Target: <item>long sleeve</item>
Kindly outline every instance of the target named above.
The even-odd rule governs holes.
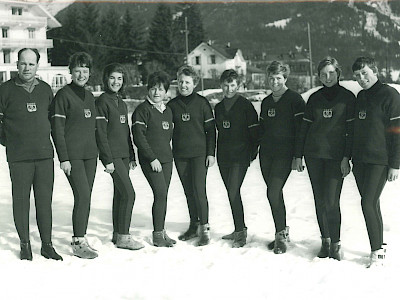
[[[248,127],[249,136],[251,144],[250,151],[250,159],[252,160],[256,157],[258,149],[259,143],[260,129],[260,125],[258,121],[258,115],[253,105],[249,102],[248,108],[246,111],[247,129]]]
[[[346,137],[344,153],[344,157],[351,158],[351,154],[352,150],[354,133],[354,128],[355,108],[355,98],[352,94],[348,100],[348,103],[346,107],[346,129],[345,127],[346,133]]]
[[[52,135],[53,139],[60,162],[68,161],[69,158],[65,136],[65,128],[66,120],[68,112],[68,99],[62,94],[62,90],[60,90],[55,97],[52,102],[50,109],[51,121]]]
[[[301,137],[301,130],[303,122],[303,120],[305,112],[305,103],[301,96],[299,94],[299,97],[294,100],[292,108],[293,110],[294,123],[295,131],[295,144],[296,146],[298,142],[303,145],[302,148],[304,148],[304,137],[301,141],[300,135]],[[306,130],[306,128],[303,129]],[[303,151],[302,149],[301,152]]]
[[[132,132],[133,140],[138,149],[140,153],[144,158],[150,162],[154,161],[157,158],[146,138],[147,127],[149,116],[148,111],[140,109],[136,109],[132,116]]]
[[[3,94],[4,93],[0,93],[0,144],[4,146],[6,146],[6,139],[5,135],[4,124],[3,119],[4,121],[5,103],[5,98]]]
[[[305,142],[308,131],[310,126],[313,122],[314,121],[313,114],[312,100],[310,98],[307,104],[306,103],[303,119],[302,119],[299,132],[298,137],[296,140],[295,149],[295,157],[300,159],[303,155]]]
[[[107,130],[109,119],[109,115],[108,108],[105,102],[98,100],[96,103],[97,116],[96,117],[96,140],[100,155],[100,158],[104,165],[111,164],[109,163],[113,162],[112,152],[108,141]]]
[[[206,135],[206,155],[209,156],[215,156],[216,140],[216,132],[215,121],[212,110],[211,105],[207,102],[206,101],[204,107],[203,105],[204,123],[204,128]]]
[[[393,91],[392,94],[390,105],[388,108],[387,114],[389,118],[389,126],[388,130],[389,138],[389,146],[390,144],[388,162],[390,168],[399,169],[400,165],[400,96],[397,91]]]

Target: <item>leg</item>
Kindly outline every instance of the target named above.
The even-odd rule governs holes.
[[[205,157],[195,157],[190,160],[191,168],[192,183],[193,185],[194,197],[196,204],[197,209],[200,222],[200,225],[208,224],[209,209],[208,205],[208,201],[206,193],[206,182],[207,168],[205,164]]]

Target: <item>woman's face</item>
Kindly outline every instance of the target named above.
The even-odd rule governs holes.
[[[320,71],[319,78],[320,80],[325,86],[330,87],[334,86],[338,81],[338,75],[336,69],[333,65],[327,65]]]
[[[112,72],[108,78],[108,87],[110,91],[117,93],[121,88],[123,84],[123,74],[119,72]]]
[[[183,96],[188,96],[192,94],[195,87],[196,87],[191,76],[186,76],[188,75],[181,74],[178,79],[178,89],[179,93]]]
[[[148,92],[148,95],[151,101],[155,103],[159,103],[164,100],[167,92],[164,87],[163,84],[159,84],[150,88]]]
[[[85,86],[85,85],[89,79],[90,73],[90,69],[87,67],[76,66],[71,70],[71,74],[72,80],[75,84],[81,87]]]
[[[278,92],[282,90],[285,86],[287,80],[288,79],[284,77],[282,73],[277,73],[279,74],[271,74],[268,76],[268,80],[270,88],[271,88],[272,92]]]
[[[226,81],[224,81],[221,85],[221,86],[223,93],[226,98],[231,98],[235,96],[239,87],[239,86],[236,79],[235,79],[230,82]]]

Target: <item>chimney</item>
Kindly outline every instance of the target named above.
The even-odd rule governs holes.
[[[226,45],[227,48],[230,48],[231,44],[230,46],[230,42],[229,41]]]

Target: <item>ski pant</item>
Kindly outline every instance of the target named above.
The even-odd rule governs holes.
[[[288,158],[282,158],[260,156],[260,165],[262,174],[265,182],[267,186],[267,197],[270,204],[271,209],[274,221],[275,227],[276,232],[280,232],[286,228],[286,210],[283,195],[283,188],[289,176],[291,169],[292,157]]]
[[[129,174],[129,158],[115,158],[113,161],[114,167],[115,169],[111,176],[113,180],[114,188],[113,201],[112,212],[113,228],[113,232],[121,234],[129,234],[130,223],[131,223],[132,212],[135,200],[135,192],[130,179]]]
[[[36,212],[36,219],[41,239],[43,243],[51,243],[52,221],[52,198],[54,179],[54,163],[52,158],[47,159],[33,160],[14,162],[9,163],[10,176],[12,184],[13,211],[14,221],[19,237],[20,241],[25,243],[30,241],[29,234],[29,222],[30,200],[30,196],[32,185],[34,193]]]
[[[342,161],[338,160],[315,158],[305,156],[305,159],[308,172],[312,187],[318,224],[319,226],[322,238],[331,238],[331,242],[335,243],[340,241],[341,214],[340,207],[340,198],[343,182],[341,168],[340,166]]]
[[[361,204],[370,242],[371,252],[380,249],[383,243],[383,225],[382,216],[380,208],[380,196],[387,181],[388,167],[383,165],[377,165],[358,162],[353,162],[353,171],[358,189],[361,196]]]
[[[153,171],[149,163],[145,163],[141,165],[142,170],[153,191],[154,199],[152,210],[153,225],[154,231],[161,231],[164,229],[166,213],[167,205],[167,198],[172,172],[172,162],[165,163],[161,163],[162,167],[162,172],[157,172]]]
[[[219,165],[219,169],[225,186],[227,191],[229,200],[234,222],[235,230],[237,232],[242,231],[245,227],[243,206],[240,191],[245,175],[247,171],[248,167],[241,165],[236,164],[228,166],[224,165]]]
[[[91,195],[96,171],[97,161],[97,157],[92,159],[80,160],[70,160],[71,166],[71,174],[67,178],[73,191],[74,199],[74,206],[72,215],[73,233],[75,237],[83,237],[86,233],[90,211]]]
[[[201,225],[207,224],[209,212],[208,202],[206,194],[206,178],[207,172],[206,161],[206,157],[200,156],[201,157],[185,158],[176,158],[175,163],[179,177],[182,183],[187,202],[191,224],[200,221]]]

